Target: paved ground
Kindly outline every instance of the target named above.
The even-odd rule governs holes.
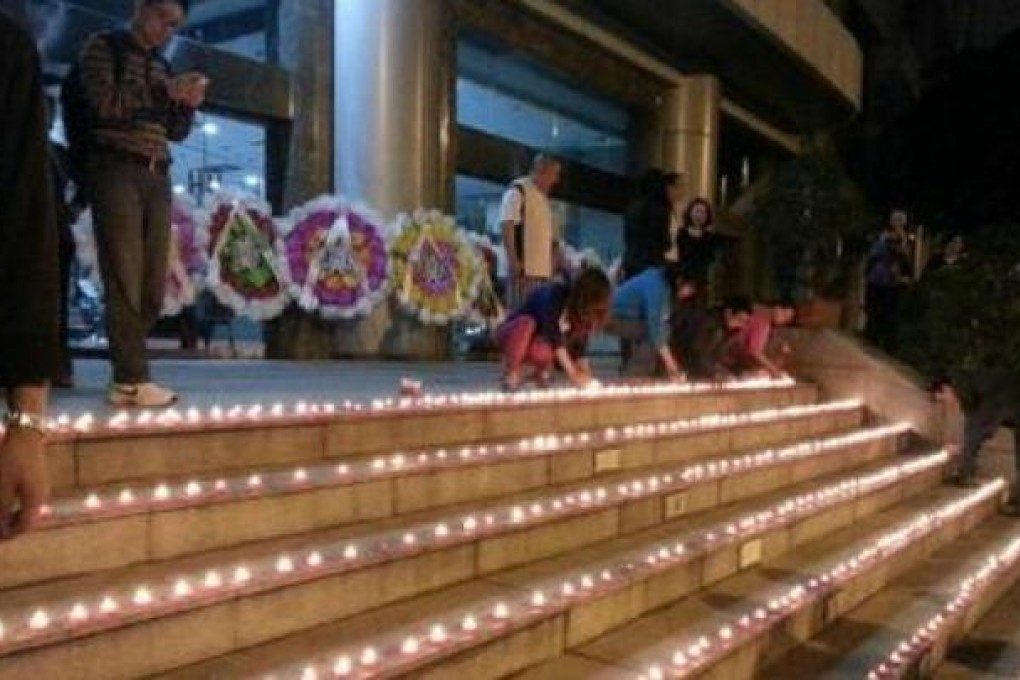
[[[182,360],[164,359],[152,362],[154,378],[179,392],[182,399],[180,405],[203,407],[219,404],[294,402],[300,400],[337,402],[347,399],[364,402],[373,398],[395,396],[404,377],[421,381],[426,392],[444,393],[490,389],[498,386],[498,366],[493,362],[441,362],[433,363],[348,361],[303,363],[256,360]],[[69,390],[55,390],[50,413],[74,415],[89,412],[99,415],[110,411],[104,404],[105,385],[110,377],[107,362],[96,359],[80,359],[75,363],[77,387]],[[610,377],[614,374],[612,360],[599,360],[602,375]]]
[[[396,395],[402,378],[406,377],[421,381],[428,392],[450,392],[491,388],[498,384],[498,370],[496,364],[468,362],[461,363],[339,362],[302,363],[236,360],[158,360],[153,363],[154,379],[180,392],[182,406],[209,406],[216,404],[291,402],[301,399],[320,401],[367,400],[378,397]],[[57,414],[103,413],[107,410],[103,402],[109,371],[106,361],[86,359],[75,362],[77,387],[67,390],[55,390],[51,412]]]

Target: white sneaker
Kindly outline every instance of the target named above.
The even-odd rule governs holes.
[[[172,391],[150,382],[138,384],[120,384],[114,383],[109,386],[107,393],[107,400],[110,405],[129,408],[159,408],[168,406],[177,401],[177,395]]]

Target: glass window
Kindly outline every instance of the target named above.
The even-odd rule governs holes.
[[[192,0],[186,25],[181,29],[181,35],[257,61],[266,61],[268,41],[267,27],[271,16],[270,9],[275,0]],[[100,24],[108,27],[122,25],[132,17],[135,0],[31,0],[30,5],[37,11],[49,16],[68,16],[69,9],[85,12],[98,18],[97,28]]]
[[[222,189],[265,198],[266,132],[263,126],[226,117],[206,114],[198,118],[188,138],[180,144],[173,145],[171,151],[174,160],[171,171],[174,192],[178,194],[188,193],[201,204],[211,195]]]
[[[196,40],[213,45],[220,49],[258,61],[266,61],[268,44],[267,27],[270,15],[272,0],[193,0],[184,34]]]
[[[608,100],[594,96],[562,82],[546,70],[524,58],[511,53],[491,51],[479,44],[462,39],[458,47],[457,107],[459,124],[531,147],[549,150],[565,158],[621,175],[627,168],[629,115],[625,109]]]

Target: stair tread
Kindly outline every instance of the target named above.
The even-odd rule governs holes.
[[[220,658],[197,664],[167,676],[175,679],[217,677],[226,668],[247,673],[275,668],[273,664],[296,663],[339,646],[356,648],[379,636],[380,631],[389,631],[422,621],[452,619],[460,605],[471,603],[479,583],[503,593],[529,593],[531,585],[542,582],[558,574],[567,573],[630,551],[644,545],[688,534],[706,526],[741,516],[750,508],[759,508],[794,495],[886,466],[887,461],[873,463],[840,473],[828,475],[772,493],[750,499],[699,515],[678,518],[668,524],[604,542],[563,555],[555,556],[447,588],[435,594],[415,598],[411,601],[389,605],[306,631],[255,648],[239,651]],[[437,602],[449,603],[450,607],[438,608]]]
[[[935,677],[939,680],[964,680],[1020,677],[1020,581],[1009,588],[966,638],[952,648],[943,664],[937,671]],[[1016,518],[1003,519],[1012,525],[1014,533],[1020,526]]]
[[[732,618],[732,612],[767,605],[770,592],[793,579],[809,578],[832,559],[851,550],[851,546],[862,545],[884,530],[929,508],[935,508],[966,493],[949,487],[940,487],[925,495],[909,499],[839,530],[809,542],[765,564],[733,576],[688,598],[642,617],[573,651],[588,658],[637,670],[643,669],[650,653],[671,642],[699,636],[704,631],[714,631]]]
[[[875,665],[883,661],[888,653],[903,639],[911,637],[917,628],[941,610],[956,594],[960,582],[979,567],[989,552],[1002,545],[1004,536],[1017,535],[1018,525],[1015,519],[998,516],[988,519],[885,587],[820,635],[792,650],[768,668],[769,672],[828,678],[862,677]]]
[[[596,559],[598,554],[605,551],[602,547],[611,544],[615,552],[624,552],[651,541],[665,540],[681,531],[687,532],[710,526],[744,514],[750,509],[767,506],[788,497],[852,476],[881,469],[890,463],[888,459],[873,462],[844,471],[821,476],[805,482],[785,486],[781,489],[708,510],[684,516],[637,534],[614,539],[610,542],[577,550],[567,554],[553,557],[538,563],[524,565],[492,575],[490,579],[509,584],[522,583],[543,578],[561,571],[580,568]],[[899,455],[905,458],[911,454],[904,453]]]

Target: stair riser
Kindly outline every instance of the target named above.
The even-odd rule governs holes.
[[[679,418],[709,413],[753,410],[809,403],[817,397],[817,389],[809,385],[779,389],[734,391],[674,396],[647,396],[585,401],[573,403],[503,406],[487,410],[468,409],[344,418],[311,424],[219,430],[166,432],[131,436],[120,434],[111,436],[93,435],[52,443],[47,453],[55,490],[79,489],[145,479],[154,480],[295,463],[420,446],[424,442],[437,446],[531,435],[543,431],[558,432]]]
[[[795,646],[809,640],[897,578],[974,527],[996,510],[998,501],[992,497],[959,517],[949,521],[925,538],[912,544],[888,561],[852,578],[836,594],[810,604],[775,626],[768,632],[717,661],[711,668],[705,669],[695,677],[704,680],[736,680],[756,678],[767,666],[787,653]]]
[[[590,602],[578,605],[549,619],[514,631],[429,665],[425,668],[402,669],[406,677],[471,678],[499,677],[548,660],[652,611],[675,602],[740,571],[741,546],[728,546],[704,557],[669,568],[630,586]],[[847,504],[849,512],[827,512],[827,525],[811,518],[805,521],[815,523],[818,532],[829,533],[938,484],[943,471],[936,469],[898,483],[875,494]],[[779,556],[814,536],[799,529],[803,521],[771,531],[761,538],[763,558]],[[540,630],[561,630],[564,647],[552,648],[552,642],[536,634]],[[498,574],[490,578],[497,583],[503,583]],[[513,649],[518,657],[508,656]],[[515,586],[511,580],[503,585]],[[491,672],[477,669],[493,668]]]
[[[596,465],[602,448],[581,451],[539,456],[516,461],[449,469],[435,472],[233,502],[215,503],[175,511],[153,512],[39,531],[5,547],[4,568],[0,573],[0,588],[191,554],[330,527],[399,517],[413,512],[490,499],[543,488],[550,484],[596,478]],[[625,442],[613,448],[620,452],[620,471],[653,465],[683,464],[712,453],[722,455],[737,450],[736,444],[754,443],[755,449],[832,434],[859,425],[864,412],[855,409],[848,412],[826,413],[777,422],[645,441]],[[776,488],[774,480],[762,478],[743,479],[739,484],[758,484],[765,488]],[[796,479],[809,478],[821,467],[805,466],[795,468]],[[725,483],[721,491],[725,503],[734,498],[733,483]],[[818,465],[838,465],[833,456],[823,456]],[[81,545],[91,546],[89,551],[78,550]]]
[[[484,541],[385,563],[375,567],[292,586],[215,605],[180,616],[168,616],[75,641],[10,655],[0,667],[0,677],[65,677],[69,678],[130,677],[160,672],[267,641],[449,585],[481,577],[486,546]],[[725,547],[717,554],[660,573],[629,588],[648,593],[639,612],[629,611],[618,614],[596,602],[578,607],[565,616],[565,638],[573,645],[632,619],[637,614],[657,608],[692,591],[674,585],[689,578],[693,589],[716,581],[737,571],[736,547]],[[542,540],[559,541],[560,551],[570,549],[578,534],[590,536],[592,541],[612,537],[619,522],[603,512],[560,525],[559,536],[545,535]],[[941,470],[935,467],[875,493],[891,504],[937,481]],[[769,539],[762,542],[773,551],[791,548],[798,524],[770,531]],[[879,503],[859,499],[846,504],[876,510]],[[183,634],[201,638],[179,647],[171,643]],[[523,547],[535,544],[536,539],[523,531],[518,540]],[[832,515],[834,523],[841,515],[851,520],[856,514]]]

